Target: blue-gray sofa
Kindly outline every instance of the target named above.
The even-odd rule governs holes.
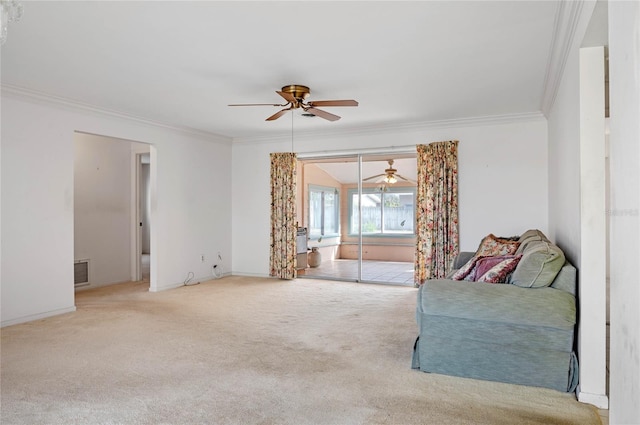
[[[576,324],[576,269],[566,261],[564,254],[538,230],[529,230],[519,237],[518,255],[523,255],[505,284],[461,281],[446,279],[429,280],[419,288],[416,315],[420,333],[414,347],[412,367],[422,371],[478,379],[549,388],[565,392],[574,392],[578,378],[577,361],[574,351],[574,335]],[[459,255],[453,265],[454,270],[462,267],[475,253],[466,252]]]

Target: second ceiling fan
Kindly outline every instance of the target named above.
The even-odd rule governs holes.
[[[397,182],[399,178],[400,179],[410,183],[415,184],[416,182],[397,173],[397,169],[393,168],[394,159],[388,160],[389,168],[385,169],[383,173],[371,176],[363,179],[363,183],[374,179],[374,182],[380,183],[385,182],[383,183],[393,184]]]
[[[289,85],[282,87],[281,91],[276,91],[279,95],[287,101],[287,103],[281,104],[231,104],[227,106],[276,106],[285,108],[267,118],[266,121],[272,121],[277,119],[290,110],[301,108],[308,114],[320,117],[330,121],[337,121],[342,117],[317,108],[318,107],[329,107],[358,106],[358,102],[354,100],[331,100],[305,101],[310,93],[309,87],[300,85]]]

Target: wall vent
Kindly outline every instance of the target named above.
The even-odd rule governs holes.
[[[75,287],[89,285],[89,259],[83,259],[81,260],[75,260],[74,265],[74,283]]]

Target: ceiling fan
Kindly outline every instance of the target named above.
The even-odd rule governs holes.
[[[415,184],[416,182],[401,175],[397,173],[397,169],[393,168],[394,159],[388,160],[389,168],[385,169],[383,173],[368,177],[363,179],[363,182],[373,180],[378,183],[385,183],[392,184],[396,183],[399,179],[403,180],[407,182]]]
[[[300,85],[289,85],[284,87],[279,91],[275,91],[288,102],[281,104],[231,104],[227,106],[276,106],[285,108],[265,119],[268,121],[272,121],[277,119],[283,115],[288,111],[300,108],[307,114],[320,117],[330,121],[338,121],[341,117],[317,108],[317,106],[323,107],[330,106],[358,106],[358,102],[354,100],[331,100],[305,101],[311,92],[308,87]]]

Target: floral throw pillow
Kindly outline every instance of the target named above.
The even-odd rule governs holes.
[[[487,256],[473,257],[451,277],[452,280],[465,281],[495,283],[505,283],[507,278],[515,269],[523,255],[506,255],[504,256]]]
[[[495,266],[505,260],[507,256],[485,256],[479,258],[475,265],[468,275],[466,276],[464,280],[471,281],[475,282],[476,281]]]
[[[480,261],[476,265],[477,270],[475,274],[478,277],[474,280],[478,282],[497,283],[505,283],[508,276],[510,274],[514,271],[523,255],[520,254],[515,256],[511,255],[496,257],[487,257],[493,260],[485,265]]]
[[[481,242],[474,256],[463,266],[451,276],[452,280],[476,281],[486,272],[493,267],[498,265],[503,259],[491,260],[488,258],[496,257],[511,256],[515,253],[519,246],[519,242],[513,238],[499,238],[492,234],[488,234]],[[477,265],[481,260],[485,264],[483,273],[479,273],[476,269]],[[506,274],[512,273],[513,269]]]
[[[519,241],[510,239],[499,238],[492,234],[489,234],[482,240],[478,249],[475,254],[476,257],[485,256],[498,256],[511,255],[515,253],[519,246]]]
[[[465,278],[472,272],[476,264],[482,257],[473,256],[468,262],[455,272],[451,278],[453,280],[466,280]]]

